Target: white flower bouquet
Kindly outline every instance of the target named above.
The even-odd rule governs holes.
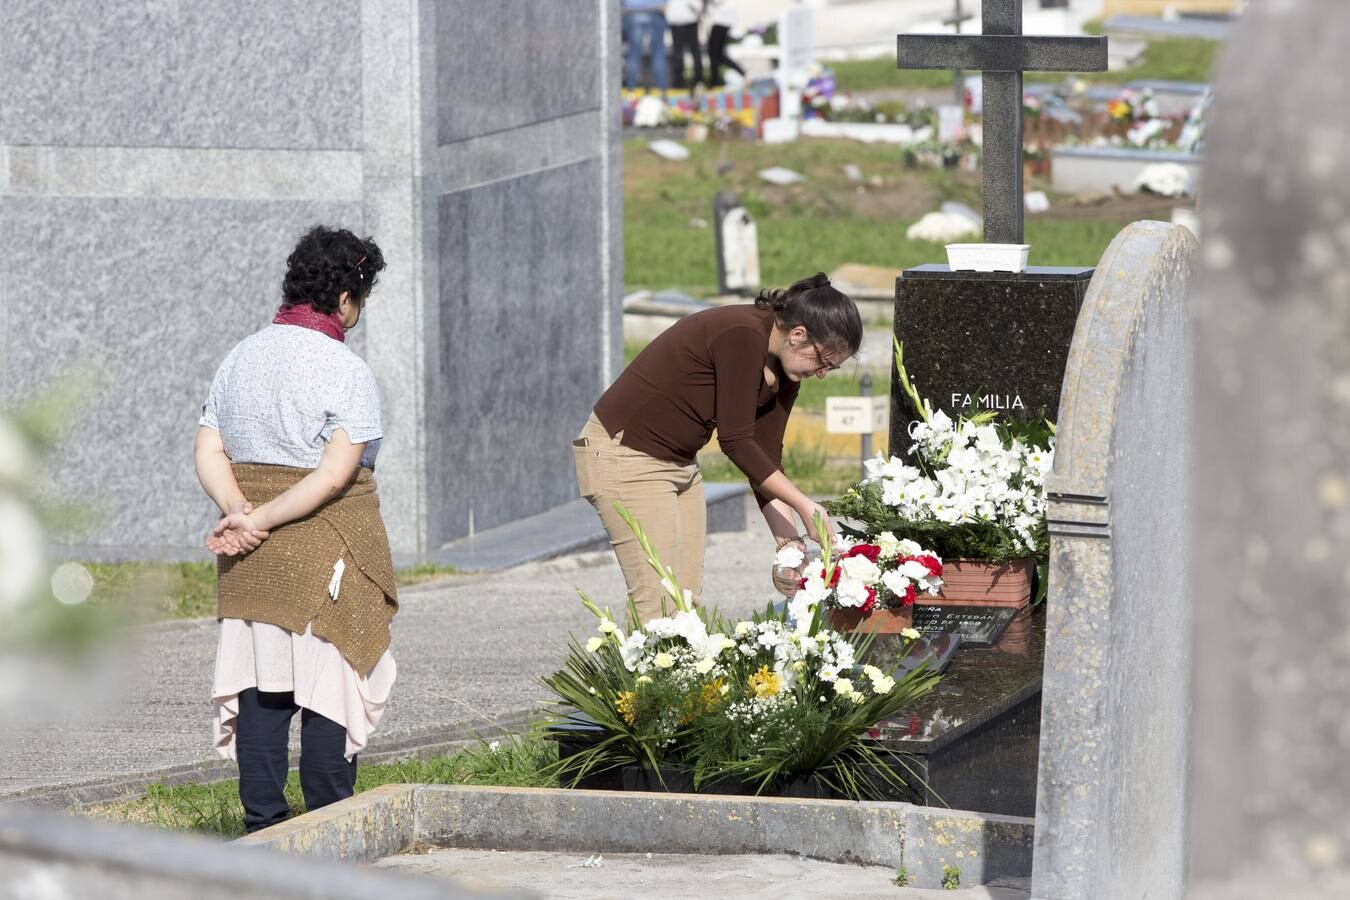
[[[673,573],[657,561],[640,527],[620,508],[661,577],[677,612],[642,624],[631,604],[625,627],[583,595],[582,601],[598,619],[597,633],[583,645],[572,640],[563,668],[542,681],[559,700],[558,724],[583,720],[600,730],[597,739],[580,752],[558,761],[558,775],[572,785],[591,774],[637,765],[663,779],[671,769],[690,775],[696,788],[711,785],[765,793],[804,779],[831,793],[855,799],[876,798],[906,782],[894,769],[904,761],[879,749],[865,734],[875,723],[902,711],[935,685],[939,677],[922,666],[901,675],[857,662],[867,652],[870,637],[841,635],[824,627],[826,592],[800,590],[791,610],[774,610],[734,623],[707,609],[691,608]],[[807,566],[810,583],[845,582],[847,559],[832,559],[828,549],[823,557]],[[909,643],[920,638],[912,629],[902,636]],[[932,581],[928,568],[917,577]]]
[[[942,559],[911,540],[897,538],[892,532],[884,532],[874,538],[855,540],[847,536],[838,537],[831,548],[838,562],[827,578],[825,558],[806,561],[801,549],[788,546],[779,551],[774,563],[779,567],[797,569],[801,574],[797,592],[788,603],[788,614],[795,621],[809,616],[818,604],[829,610],[844,610],[867,614],[875,609],[900,608],[912,605],[920,594],[937,595],[942,585]]]
[[[919,397],[904,370],[902,347],[896,343],[896,360],[900,381],[919,415],[909,433],[913,441],[905,456],[878,457],[866,463],[866,476],[828,506],[831,513],[860,523],[850,531],[857,537],[887,533],[919,542],[940,560],[980,559],[999,564],[1034,556],[1043,572],[1047,554],[1045,479],[1053,464],[1053,425],[1047,422],[995,422],[996,412],[987,411],[954,420]]]

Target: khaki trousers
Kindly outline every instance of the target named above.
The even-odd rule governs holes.
[[[673,568],[681,587],[691,592],[696,603],[701,592],[706,531],[706,511],[701,474],[696,462],[688,465],[660,460],[620,444],[622,432],[611,438],[593,413],[572,446],[580,494],[595,507],[614,549],[630,594],[643,622],[675,612],[674,606],[631,529],[615,510],[614,501],[621,503],[642,527],[662,564]]]

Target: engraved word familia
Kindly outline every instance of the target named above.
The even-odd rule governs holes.
[[[972,407],[976,409],[1007,410],[1024,410],[1025,406],[1019,394],[992,394],[977,395],[957,393],[953,392],[951,396],[951,408],[956,409],[967,409]]]

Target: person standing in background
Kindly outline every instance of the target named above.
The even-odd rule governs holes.
[[[667,23],[665,16],[666,5],[665,0],[624,0],[622,22],[627,43],[627,53],[624,84],[633,89],[638,87],[644,46],[649,48],[652,83],[647,87],[654,87],[664,95],[667,90],[669,73],[666,55],[665,36]]]
[[[379,246],[346,230],[315,226],[301,238],[287,260],[280,308],[270,324],[239,342],[220,365],[201,410],[194,451],[197,478],[223,516],[205,541],[219,559],[217,617],[220,622],[213,689],[214,742],[220,755],[237,760],[245,827],[250,833],[285,820],[291,813],[285,794],[290,724],[297,711],[301,714],[299,780],[307,809],[311,811],[353,795],[359,754],[383,716],[398,671],[390,647],[390,622],[397,610],[397,587],[372,469],[383,437],[380,397],[372,370],[345,343],[345,334],[357,325],[384,262]]]
[[[736,71],[744,79],[746,71],[727,55],[727,46],[731,27],[737,23],[736,0],[708,0],[706,9],[710,22],[708,44],[709,64],[710,68],[708,86],[719,87],[724,84],[722,73],[723,67]]]
[[[670,29],[672,41],[671,60],[672,85],[677,88],[692,87],[699,84],[707,85],[704,75],[701,43],[699,39],[699,21],[703,12],[704,0],[669,0],[666,9],[666,19]],[[685,75],[685,55],[693,55],[693,79],[686,86]]]

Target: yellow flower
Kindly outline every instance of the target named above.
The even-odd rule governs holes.
[[[761,667],[747,679],[747,685],[757,698],[773,697],[780,693],[782,686],[782,677],[771,670],[766,665]]]
[[[700,693],[700,701],[704,709],[712,709],[717,705],[721,698],[727,691],[727,687],[724,682],[724,678],[719,677],[704,685]]]
[[[907,628],[902,630],[901,634],[905,639],[912,640],[916,640],[921,636],[919,631],[913,628]]]
[[[598,626],[598,630],[605,634],[610,634],[618,630],[616,625],[610,618],[603,618]]]
[[[705,658],[698,661],[695,665],[695,671],[699,674],[707,674],[713,668],[715,664],[713,660],[709,658]]]
[[[678,725],[685,725],[697,717],[715,708],[726,689],[723,678],[719,677],[703,685],[697,693],[688,695],[684,700],[682,714],[679,720]]]
[[[635,681],[637,685],[643,685],[652,683],[652,678],[647,675],[640,675]]]
[[[617,710],[628,725],[632,726],[635,722],[637,694],[632,691],[624,691],[618,695],[615,704]]]
[[[674,659],[672,655],[663,651],[656,654],[653,660],[653,664],[658,668],[667,669],[674,666]]]
[[[604,642],[602,638],[598,637],[592,637],[587,641],[586,648],[588,652],[594,653],[602,646]]]

